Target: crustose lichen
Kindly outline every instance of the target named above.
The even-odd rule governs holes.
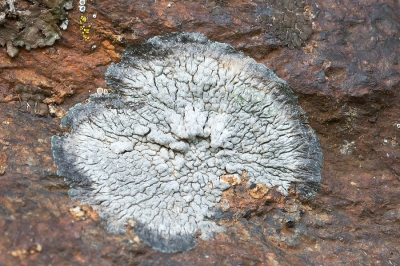
[[[71,188],[69,192],[70,196],[92,206],[108,224],[108,230],[112,232],[124,232],[127,220],[134,220],[136,232],[144,242],[164,252],[184,251],[194,247],[197,243],[196,234],[201,231],[201,239],[210,239],[215,233],[224,230],[212,220],[220,202],[223,191],[231,186],[220,177],[227,175],[241,175],[245,170],[250,182],[278,188],[285,195],[291,187],[306,198],[315,194],[320,184],[320,173],[322,157],[318,139],[310,127],[290,87],[270,70],[227,45],[208,41],[202,34],[178,34],[150,39],[145,44],[128,48],[122,56],[121,63],[111,65],[106,74],[107,85],[115,91],[106,95],[93,95],[87,104],[78,104],[69,111],[61,125],[71,127],[71,132],[60,137],[54,136],[52,140],[53,155],[59,170],[59,175],[66,176]]]

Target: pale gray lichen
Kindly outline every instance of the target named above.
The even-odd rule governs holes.
[[[92,206],[108,224],[108,231],[123,233],[128,219],[136,222],[136,231],[144,242],[164,252],[172,252],[188,250],[197,244],[196,235],[201,231],[201,239],[210,239],[215,233],[223,230],[212,219],[216,213],[223,191],[229,187],[228,183],[220,180],[220,176],[227,174],[239,175],[246,170],[251,183],[262,183],[269,187],[276,187],[285,195],[291,187],[306,198],[314,195],[319,187],[322,156],[318,139],[307,123],[306,117],[290,87],[270,70],[227,45],[208,41],[202,34],[178,34],[152,38],[142,45],[127,48],[120,63],[111,65],[106,74],[107,85],[115,91],[111,95],[91,95],[88,104],[79,104],[72,108],[62,122],[62,126],[70,127],[72,131],[61,137],[54,136],[52,140],[53,156],[59,169],[58,174],[66,177],[71,187],[70,196]]]

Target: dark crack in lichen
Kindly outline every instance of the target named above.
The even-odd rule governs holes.
[[[17,47],[23,47],[27,50],[35,48],[53,45],[56,40],[60,38],[62,34],[58,24],[62,21],[66,20],[67,16],[67,10],[72,8],[72,0],[51,0],[28,1],[0,0],[0,46],[7,46],[7,52],[10,57],[15,57],[19,52]]]
[[[283,45],[287,45],[290,49],[299,48],[305,44],[310,38],[312,34],[312,24],[309,17],[305,15],[306,11],[305,7],[306,7],[304,0],[266,0],[264,5],[260,5],[258,9],[258,21],[264,28],[267,34],[271,35],[279,39]]]

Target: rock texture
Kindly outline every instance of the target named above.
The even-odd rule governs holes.
[[[306,2],[302,0],[289,0],[279,1],[272,0],[268,1],[265,1],[263,5],[258,5],[257,12],[259,15],[257,20],[266,32],[265,37],[270,39],[274,37],[278,38],[283,44],[288,46],[290,49],[297,48],[301,48],[310,38],[313,32],[311,19],[312,15],[309,11],[309,6],[306,6]]]
[[[399,68],[398,60],[400,36],[399,3],[393,0],[331,1],[306,1],[304,9],[311,22],[313,33],[301,48],[289,49],[258,18],[257,10],[266,10],[265,1],[140,1],[92,1],[86,3],[87,28],[90,24],[90,40],[83,41],[79,23],[81,14],[76,6],[68,15],[70,22],[68,28],[53,46],[21,51],[16,58],[9,58],[5,47],[0,47],[0,184],[0,262],[6,265],[119,265],[123,264],[204,265],[264,264],[269,265],[400,265],[399,238],[399,131]],[[218,222],[228,229],[211,242],[202,241],[193,249],[183,253],[165,254],[143,245],[130,224],[125,235],[110,234],[104,229],[105,224],[91,208],[79,205],[79,201],[72,201],[67,194],[69,188],[62,179],[57,177],[51,151],[51,135],[62,134],[59,117],[51,118],[51,110],[56,110],[59,116],[77,103],[82,103],[99,87],[105,88],[105,73],[110,64],[120,60],[119,52],[128,44],[141,43],[154,36],[180,31],[203,33],[209,40],[227,43],[267,66],[290,85],[299,97],[299,103],[309,116],[309,123],[319,137],[324,155],[324,167],[321,173],[321,188],[311,201],[298,200],[294,193],[285,198],[272,189],[258,200],[257,184],[246,186],[246,176],[241,176],[241,183],[227,178],[234,186],[226,190],[221,201],[223,210]],[[52,92],[41,102],[49,105],[49,116],[42,117],[22,112],[17,90],[18,83]]]

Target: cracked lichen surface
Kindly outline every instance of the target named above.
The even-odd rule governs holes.
[[[201,230],[201,238],[207,240],[223,229],[212,219],[218,210],[222,192],[231,185],[219,178],[225,174],[239,175],[246,171],[251,183],[261,183],[269,187],[275,187],[285,195],[291,187],[305,198],[313,196],[319,187],[322,156],[318,139],[307,123],[306,117],[290,87],[270,70],[227,45],[208,41],[202,34],[180,34],[153,38],[141,45],[127,48],[120,63],[111,65],[106,74],[107,85],[115,92],[107,95],[92,95],[88,104],[78,104],[69,111],[61,125],[71,127],[71,132],[52,139],[53,154],[59,170],[58,174],[66,177],[71,187],[70,196],[92,206],[107,223],[108,231],[123,233],[128,220],[136,221],[135,231],[146,244],[165,252],[183,251],[194,247],[197,242],[196,237]]]

